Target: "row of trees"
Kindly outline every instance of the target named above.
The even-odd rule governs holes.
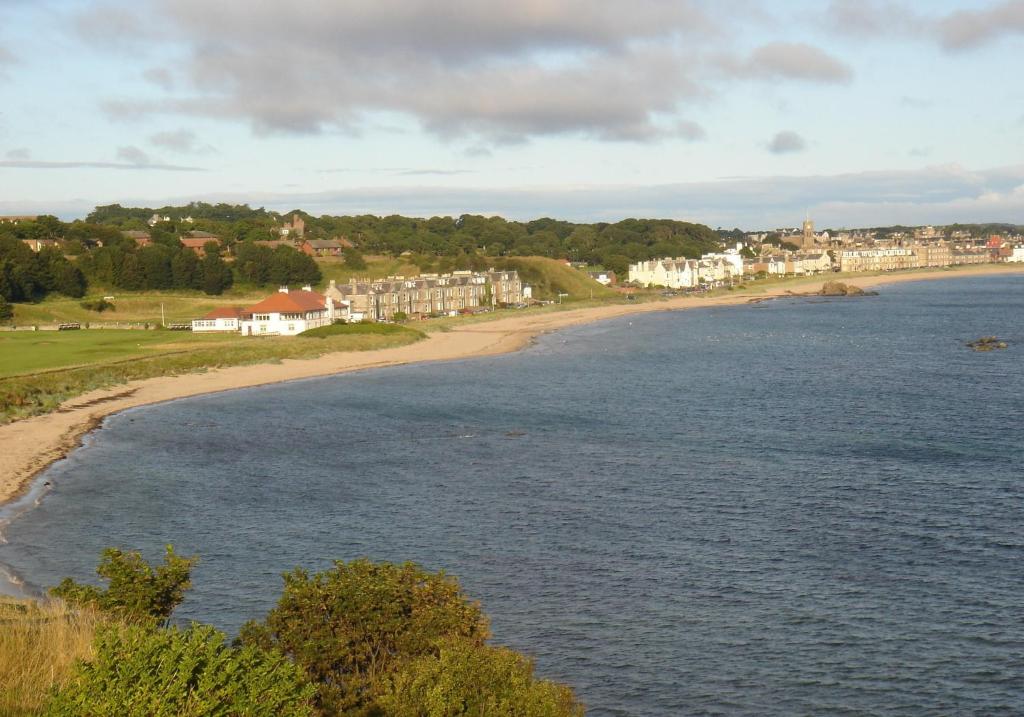
[[[315,284],[322,278],[319,268],[312,258],[288,246],[269,247],[246,241],[235,245],[233,262],[225,259],[222,246],[215,242],[207,243],[202,257],[180,243],[178,235],[160,229],[152,231],[152,244],[141,247],[118,231],[96,226],[97,231],[86,231],[80,222],[62,228],[44,216],[40,221],[0,227],[0,299],[3,303],[38,301],[53,291],[71,297],[83,296],[89,282],[105,287],[133,290],[191,289],[217,296],[238,281],[260,287],[270,284]],[[34,252],[21,239],[52,239],[60,244]],[[0,307],[0,314],[8,310]]]
[[[335,563],[332,569],[312,575],[300,569],[284,575],[284,594],[264,620],[246,623],[233,646],[214,628],[196,625],[184,630],[167,627],[170,616],[188,589],[195,559],[177,556],[169,545],[163,566],[149,566],[138,553],[106,550],[97,572],[110,583],[105,590],[66,579],[50,593],[82,609],[97,609],[111,616],[112,624],[97,635],[94,658],[78,665],[70,680],[53,694],[43,713],[52,717],[88,714],[190,715],[235,714],[298,717],[392,715],[396,717],[483,715],[490,717],[577,717],[584,712],[568,687],[535,677],[532,662],[515,651],[487,644],[490,623],[478,604],[464,595],[455,579],[408,563],[400,565],[359,560]]]
[[[315,217],[298,210],[281,215],[242,205],[213,205],[194,203],[183,207],[127,208],[116,205],[99,207],[86,219],[89,223],[140,229],[146,228],[145,220],[155,214],[172,219],[156,226],[175,232],[198,228],[216,233],[230,243],[273,237],[278,226],[295,215],[303,218],[308,238],[331,238],[344,235],[365,253],[398,255],[405,252],[435,256],[456,256],[460,254],[494,256],[540,256],[607,265],[616,263],[616,257],[632,262],[659,256],[697,256],[720,247],[720,238],[716,232],[703,225],[680,221],[629,219],[614,223],[575,223],[547,218],[524,222],[468,214],[457,217],[414,218],[395,215],[382,217],[372,215]],[[184,217],[192,217],[193,223],[183,223]]]
[[[7,302],[17,302],[36,301],[51,292],[57,292],[70,297],[82,297],[86,288],[86,279],[81,270],[65,258],[62,252],[55,248],[45,248],[37,254],[21,241],[11,236],[0,235],[0,300]]]

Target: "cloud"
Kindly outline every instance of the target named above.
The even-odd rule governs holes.
[[[895,35],[903,37],[920,34],[927,30],[928,20],[899,2],[871,0],[833,0],[825,11],[823,23],[826,28],[837,33],[867,39]]]
[[[868,172],[827,175],[744,177],[700,182],[647,185],[528,187],[370,187],[318,192],[258,192],[150,197],[122,195],[64,201],[59,205],[0,199],[0,213],[53,213],[64,218],[83,217],[96,205],[117,202],[127,206],[183,205],[195,200],[249,204],[283,212],[299,207],[313,214],[403,214],[409,216],[459,215],[463,213],[496,214],[521,221],[548,215],[572,221],[614,221],[630,217],[658,217],[684,219],[716,226],[738,226],[749,230],[789,226],[801,220],[808,208],[820,227],[850,227],[895,224],[914,225],[1001,221],[1018,222],[1024,211],[1024,164],[974,171],[954,164],[904,171]]]
[[[31,151],[27,148],[15,148],[7,151],[5,155],[8,160],[28,160],[31,156]]]
[[[685,120],[681,120],[676,123],[674,135],[688,141],[697,141],[707,139],[707,132],[701,125],[695,122]]]
[[[173,89],[175,85],[173,77],[169,70],[162,68],[149,68],[142,73],[142,78],[151,84],[168,91]]]
[[[138,148],[133,146],[123,146],[118,148],[117,153],[117,158],[133,165],[140,166],[150,165],[152,163],[151,159],[145,152]]]
[[[200,144],[197,136],[193,131],[186,129],[159,132],[150,136],[149,141],[152,145],[183,154],[209,154],[217,151],[211,146]]]
[[[139,17],[107,27],[100,16],[111,11],[107,5],[86,12],[80,23],[100,47],[121,23],[160,27],[154,43],[162,42],[180,58],[173,71],[148,69],[146,79],[165,91],[161,97],[105,97],[102,108],[110,115],[125,120],[159,113],[248,122],[257,134],[349,132],[391,121],[392,114],[414,119],[426,132],[447,141],[461,139],[471,146],[514,144],[544,136],[575,135],[613,141],[649,142],[668,138],[701,139],[704,131],[680,116],[718,92],[722,80],[704,60],[753,14],[699,0],[577,0],[508,2],[501,0],[351,0],[337,4],[313,0],[220,0],[142,0],[118,5],[119,11]],[[760,48],[740,70],[753,79],[793,79],[821,82],[848,81],[851,71],[839,61],[808,45],[779,45]]]
[[[789,43],[777,42],[764,45],[754,50],[746,60],[739,62],[729,59],[723,60],[721,64],[728,73],[741,77],[775,80],[780,79],[787,79],[821,83],[849,83],[853,77],[853,71],[849,66],[816,47],[802,43]]]
[[[9,51],[5,47],[0,47],[0,80],[5,80],[9,79],[8,67],[17,64],[17,58]]]
[[[802,136],[793,131],[786,130],[776,134],[767,146],[769,151],[775,154],[788,154],[800,152],[806,149],[806,142]]]
[[[0,162],[0,169],[23,169],[46,170],[77,169],[101,169],[169,171],[180,172],[197,172],[206,171],[205,168],[157,163],[146,163],[130,160],[116,162],[104,161],[55,161],[20,159],[7,159]],[[124,159],[121,155],[119,150],[119,158]]]
[[[941,44],[946,50],[963,50],[976,48],[1005,35],[1024,34],[1024,0],[1006,0],[987,9],[957,11],[940,20],[937,27]]]

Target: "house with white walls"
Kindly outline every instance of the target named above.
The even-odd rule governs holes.
[[[286,285],[275,294],[250,307],[246,311],[248,315],[240,321],[241,334],[248,336],[268,336],[272,335],[293,336],[308,330],[333,323],[335,311],[334,300],[313,291],[308,285],[301,290],[290,291]]]
[[[249,314],[243,307],[235,306],[225,306],[216,308],[201,318],[193,320],[191,324],[193,333],[238,333],[241,329],[241,321]]]

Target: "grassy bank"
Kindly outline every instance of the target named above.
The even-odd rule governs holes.
[[[66,400],[93,390],[118,385],[134,380],[187,373],[228,366],[275,362],[285,359],[311,358],[332,352],[373,350],[409,344],[424,338],[423,332],[399,326],[355,324],[335,327],[326,336],[245,338],[238,336],[206,336],[158,331],[100,331],[7,333],[0,335],[3,359],[0,376],[0,423],[52,411]],[[32,362],[45,358],[59,366],[46,371],[32,367]],[[81,362],[82,357],[90,358],[84,365],[67,365]],[[27,365],[34,373],[22,372]],[[8,365],[21,370],[7,370]]]
[[[70,674],[75,659],[89,659],[93,653],[92,643],[96,629],[105,619],[92,610],[71,609],[59,600],[39,603],[0,597],[0,714],[10,717],[27,717],[38,713],[51,688],[62,686]]]

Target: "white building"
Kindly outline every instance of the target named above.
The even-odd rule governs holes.
[[[193,333],[204,332],[229,332],[236,333],[240,331],[242,318],[248,314],[242,307],[218,307],[200,319],[196,319],[191,322]]]
[[[629,265],[629,281],[645,286],[655,286],[675,289],[695,287],[699,285],[698,267],[696,261],[679,258],[665,258],[663,259],[644,261]]]
[[[288,287],[282,287],[278,293],[248,308],[246,317],[241,320],[240,327],[242,334],[247,336],[272,335],[293,336],[312,328],[332,324],[336,311],[333,300],[313,291],[307,286],[300,291],[289,291]]]
[[[1006,262],[1012,262],[1019,263],[1024,262],[1024,245],[1018,245],[1013,248],[1011,255],[1006,258]]]
[[[744,265],[743,258],[738,249],[729,249],[722,253],[714,253],[704,254],[701,258],[702,261],[707,260],[716,260],[724,262],[729,266],[729,271],[731,275],[738,278],[743,276],[744,272]]]

